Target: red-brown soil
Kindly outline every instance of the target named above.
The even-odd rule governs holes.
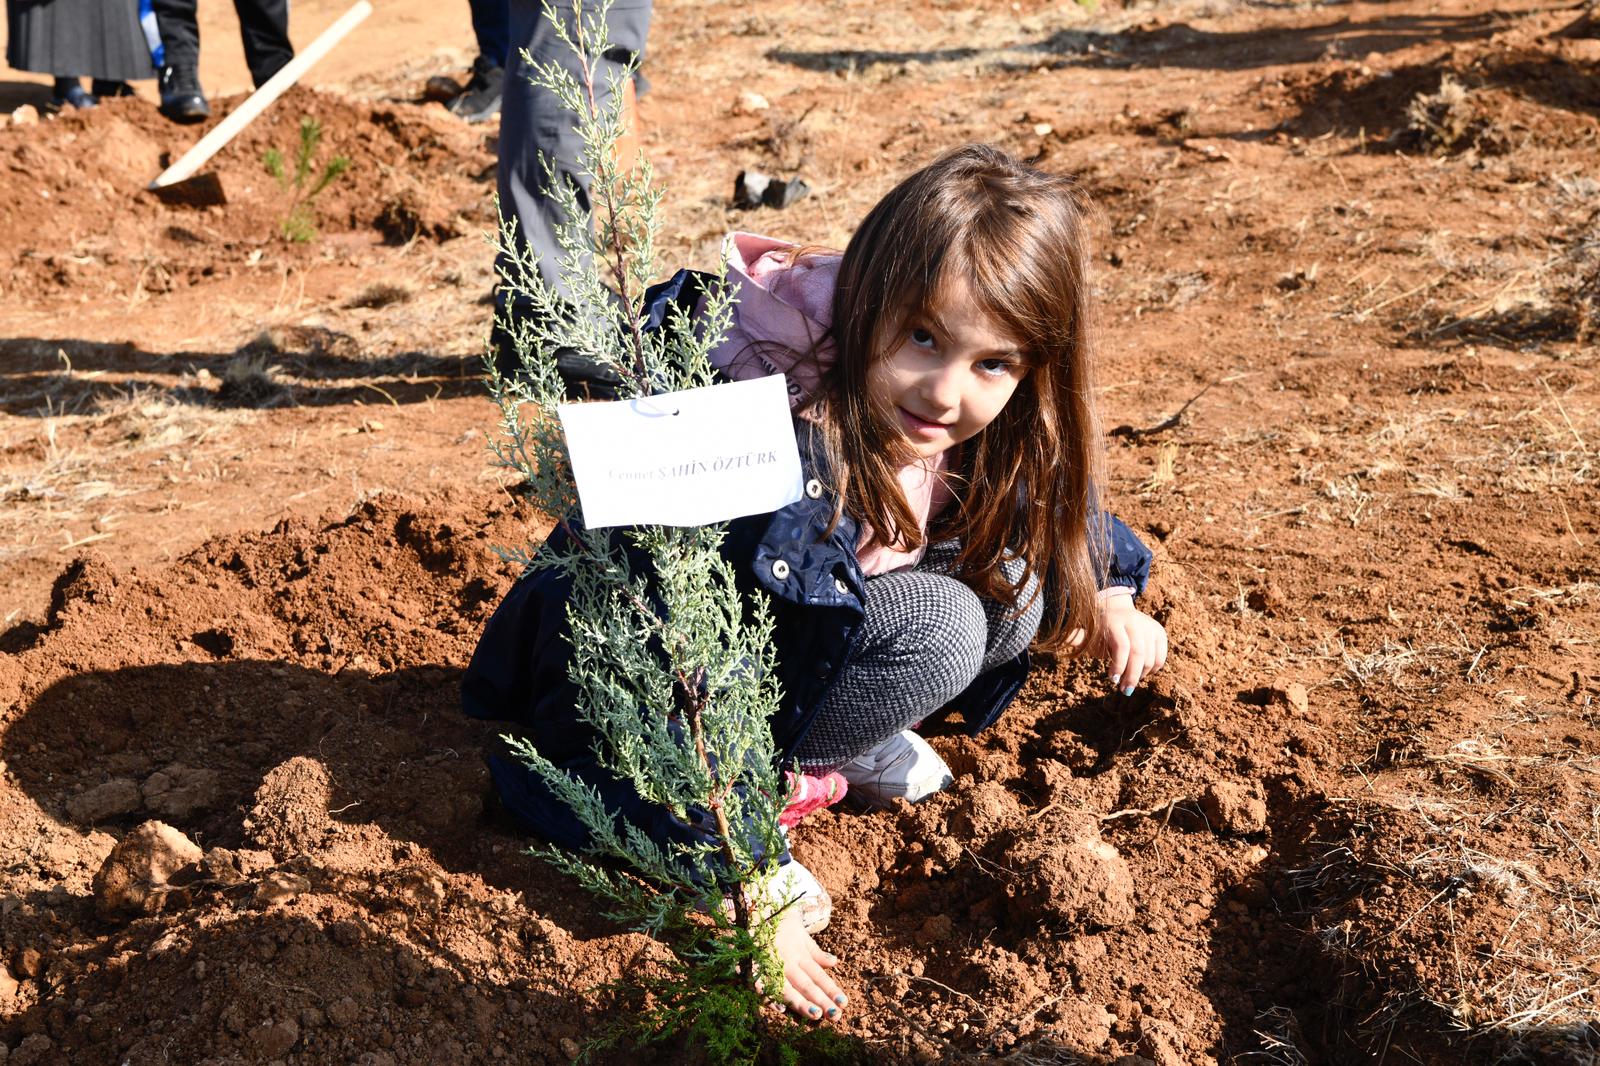
[[[1110,694],[1088,664],[1048,662],[998,727],[974,741],[935,726],[932,741],[960,775],[952,791],[901,813],[820,812],[796,829],[793,846],[837,900],[827,946],[854,1001],[838,1028],[875,1062],[1593,1063],[1600,1054],[1600,455],[1600,42],[1575,9],[1397,2],[1326,7],[1189,3],[1097,11],[1051,4],[657,4],[642,137],[666,184],[665,266],[711,263],[720,234],[737,227],[836,245],[894,178],[953,143],[986,140],[1080,177],[1096,198],[1104,345],[1101,383],[1115,508],[1158,552],[1150,606],[1174,639],[1168,670],[1131,700]],[[487,802],[483,727],[459,715],[456,686],[483,622],[514,576],[491,548],[538,538],[548,523],[513,502],[483,449],[492,414],[475,379],[487,311],[493,137],[416,103],[422,70],[409,65],[381,100],[299,90],[216,164],[231,202],[218,211],[162,204],[137,191],[158,159],[189,141],[128,102],[0,135],[0,556],[0,1049],[4,1064],[565,1062],[616,1010],[598,983],[648,965],[660,948],[610,925]],[[298,246],[276,232],[284,201],[259,161],[309,113],[356,168],[321,201],[321,238]],[[204,856],[139,916],[96,910],[93,880],[116,843],[153,818],[182,831]],[[727,197],[741,167],[806,175],[815,191],[788,211],[735,212]],[[767,111],[735,106],[746,87],[766,95]]]

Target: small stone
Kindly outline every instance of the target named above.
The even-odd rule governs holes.
[[[1033,131],[1036,136],[1043,137],[1047,136],[1054,132],[1052,124],[1041,122],[1033,125]]]
[[[20,983],[12,974],[8,967],[0,965],[0,1002],[15,996],[20,987]]]
[[[114,778],[67,800],[66,806],[69,816],[79,824],[91,825],[138,810],[141,802],[140,789],[135,781],[125,778]]]
[[[40,118],[38,110],[32,105],[24,104],[11,111],[11,124],[18,126],[33,126],[39,124]]]
[[[1054,1009],[1055,1019],[1046,1030],[1046,1037],[1067,1046],[1085,1048],[1098,1048],[1110,1040],[1112,1027],[1117,1020],[1102,1004],[1083,1000],[1070,999],[1057,1004]]]
[[[267,1059],[278,1059],[287,1054],[299,1040],[300,1034],[298,1025],[292,1020],[286,1019],[277,1023],[265,1024],[249,1032],[248,1040],[260,1058]]]
[[[351,997],[343,997],[327,1007],[326,1015],[328,1022],[336,1028],[343,1028],[352,1024],[359,1018],[360,1012],[359,1007]]]
[[[1292,714],[1303,718],[1309,716],[1309,694],[1305,685],[1295,682],[1289,682],[1273,688],[1271,695],[1273,702],[1289,710]]]
[[[13,967],[16,973],[27,978],[33,978],[38,976],[42,967],[42,954],[37,948],[27,947],[18,952],[15,958]]]
[[[175,763],[147,777],[141,789],[145,806],[153,813],[169,818],[181,820],[214,804],[220,791],[219,784],[220,776],[216,770],[193,768]]]
[[[581,1052],[581,1048],[576,1041],[569,1037],[561,1037],[559,1043],[562,1053],[571,1061],[577,1060]]]
[[[1139,1024],[1139,1049],[1158,1066],[1186,1066],[1185,1041],[1181,1032],[1171,1023],[1148,1017],[1142,1017]]]
[[[201,849],[174,827],[158,821],[149,821],[135,828],[116,845],[94,878],[93,889],[97,914],[105,920],[157,912],[161,909],[174,878],[187,868],[195,866],[202,857]]]
[[[269,873],[264,877],[255,895],[255,902],[266,907],[285,903],[310,890],[311,886],[309,879],[302,875],[282,870],[277,870]]]
[[[748,115],[768,110],[770,106],[769,102],[762,94],[749,90],[739,92],[733,108],[734,114]]]

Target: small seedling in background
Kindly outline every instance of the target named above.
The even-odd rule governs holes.
[[[323,132],[320,122],[308,115],[301,120],[292,174],[286,167],[283,152],[271,147],[263,155],[263,166],[292,196],[290,209],[280,223],[280,231],[287,240],[299,243],[309,242],[318,235],[314,202],[316,197],[351,167],[350,158],[340,155],[328,160],[314,180],[315,158]]]

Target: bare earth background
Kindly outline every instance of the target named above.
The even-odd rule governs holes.
[[[936,727],[933,742],[961,775],[951,793],[901,813],[820,813],[797,830],[794,847],[838,901],[828,946],[855,1001],[840,1030],[874,1061],[1061,1063],[1593,1063],[1600,1054],[1600,664],[1600,457],[1600,36],[1573,6],[1461,2],[1076,4],[671,3],[657,5],[641,136],[667,187],[665,267],[712,264],[721,234],[737,227],[836,246],[894,179],[952,144],[982,139],[1079,177],[1095,195],[1113,505],[1158,551],[1151,601],[1177,652],[1157,684],[1125,701],[1075,662],[1048,663],[1000,726],[976,741]],[[423,79],[471,59],[465,5],[396,0],[215,162],[231,202],[213,210],[163,206],[138,190],[198,133],[169,126],[138,99],[0,134],[0,1062],[561,1063],[617,1009],[596,983],[650,963],[659,949],[609,926],[487,806],[481,728],[460,718],[455,690],[479,629],[513,576],[489,549],[542,534],[487,461],[478,355],[487,326],[495,135],[420,101]],[[170,823],[205,853],[138,915],[97,910],[93,878],[115,844],[149,818]],[[355,166],[320,202],[321,238],[298,246],[277,235],[287,201],[260,163],[308,114]],[[814,194],[785,212],[732,210],[732,176],[744,166],[809,178]],[[244,90],[235,26],[206,5],[207,86]],[[304,44],[343,4],[297,4],[295,38]],[[5,108],[43,99],[39,79],[4,74]]]

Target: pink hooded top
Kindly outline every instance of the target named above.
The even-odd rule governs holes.
[[[817,363],[827,367],[836,354],[825,335],[831,322],[832,298],[841,258],[838,254],[812,255],[793,263],[790,257],[796,246],[786,241],[735,232],[724,243],[728,285],[736,301],[733,324],[724,341],[711,353],[711,363],[731,379],[740,380],[781,373],[786,376],[792,409],[809,399],[819,383],[815,370],[801,357],[815,349]],[[940,475],[947,467],[947,452],[902,468],[898,474],[903,493],[921,529],[954,498]],[[867,548],[858,546],[858,560],[865,575],[877,575],[913,565],[921,559],[925,550],[901,551],[877,545]],[[863,525],[861,545],[870,539],[871,531]]]

